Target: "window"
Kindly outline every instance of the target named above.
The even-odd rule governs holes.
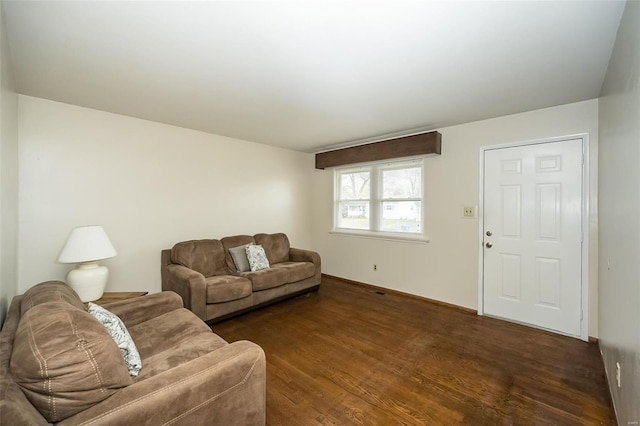
[[[334,227],[336,232],[351,232],[382,236],[421,237],[423,233],[423,162],[421,158],[407,161],[375,163],[364,166],[335,169],[335,214]]]

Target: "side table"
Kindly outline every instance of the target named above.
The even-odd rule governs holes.
[[[145,291],[143,292],[105,292],[101,298],[97,300],[92,302],[93,303],[101,306],[105,304],[114,302],[143,296],[149,293]]]

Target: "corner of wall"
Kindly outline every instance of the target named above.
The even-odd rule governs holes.
[[[640,419],[640,312],[637,307],[640,302],[640,265],[637,257],[640,244],[640,224],[636,218],[640,209],[640,171],[637,166],[640,159],[640,123],[637,118],[640,112],[640,2],[630,1],[626,4],[604,81],[599,106],[599,138],[602,148],[599,155],[599,292],[599,342],[611,395],[619,424],[638,424]]]
[[[7,38],[7,33],[2,2],[0,2],[0,326],[4,321],[9,302],[17,292],[17,265],[18,191],[18,100],[15,88]]]

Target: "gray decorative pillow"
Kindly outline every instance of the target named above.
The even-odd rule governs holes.
[[[106,309],[100,306],[90,302],[88,305],[88,312],[100,322],[107,330],[117,345],[123,357],[128,370],[131,376],[137,376],[142,367],[140,356],[138,351],[125,325],[119,317]]]
[[[258,271],[259,270],[266,269],[270,267],[264,248],[260,245],[248,245],[245,249],[249,264],[252,272]]]
[[[246,272],[251,270],[249,263],[247,256],[246,247],[250,245],[254,245],[254,243],[252,242],[247,244],[236,247],[230,248],[229,251],[236,266],[237,272]]]

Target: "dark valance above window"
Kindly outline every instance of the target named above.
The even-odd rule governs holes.
[[[323,169],[336,166],[383,160],[429,154],[441,154],[441,134],[435,131],[403,137],[341,149],[324,152],[316,154],[316,169]]]

